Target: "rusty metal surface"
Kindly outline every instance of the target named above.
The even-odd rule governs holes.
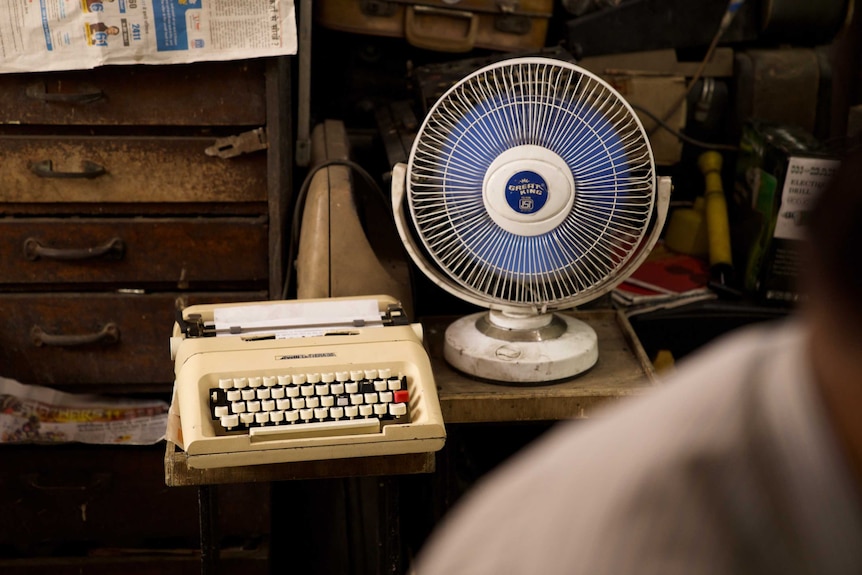
[[[195,126],[240,125],[264,125],[266,120],[263,62],[251,61],[238,63],[200,63],[192,65],[154,66],[111,66],[84,71],[25,74],[0,75],[0,124],[98,125]]]
[[[74,203],[223,202],[266,202],[267,192],[266,169],[266,154],[261,152],[227,160],[207,156],[205,150],[214,140],[207,138],[7,136],[0,138],[0,183],[0,214],[7,203]]]
[[[205,151],[208,156],[216,156],[225,159],[232,158],[241,155],[255,152],[266,149],[268,145],[266,133],[263,128],[258,128],[253,130],[241,133],[237,135],[222,138],[218,138],[212,146],[208,147]]]

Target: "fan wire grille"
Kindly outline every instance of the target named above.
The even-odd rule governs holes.
[[[653,209],[655,180],[651,150],[640,122],[625,101],[602,80],[568,63],[531,61],[485,68],[459,82],[432,107],[415,141],[408,168],[408,200],[414,226],[427,252],[444,272],[467,291],[486,302],[532,306],[567,307],[593,298],[618,277],[631,259],[647,231]],[[489,216],[483,200],[483,179],[492,161],[508,149],[524,145],[540,146],[561,157],[571,171],[575,184],[574,204],[565,219],[552,230],[536,235],[520,235],[503,229]]]

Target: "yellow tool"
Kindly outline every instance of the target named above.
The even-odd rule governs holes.
[[[709,258],[713,279],[723,285],[727,284],[733,271],[730,236],[727,207],[721,176],[722,156],[716,151],[707,151],[699,156],[698,165],[705,178],[705,208],[709,249]]]

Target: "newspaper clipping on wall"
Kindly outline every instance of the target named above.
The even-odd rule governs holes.
[[[296,19],[293,0],[0,0],[0,73],[6,73],[88,69],[104,65],[141,64],[169,64],[213,60],[230,60],[295,54],[297,47]]]

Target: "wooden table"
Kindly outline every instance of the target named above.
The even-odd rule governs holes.
[[[206,469],[189,468],[187,454],[171,442],[167,442],[165,458],[165,484],[172,487],[183,486],[199,486],[235,483],[266,482],[308,479],[401,475],[433,472],[435,462],[434,453],[425,453],[354,458],[314,461],[306,461],[230,467]]]
[[[443,338],[445,330],[454,317],[436,317],[424,319],[423,326],[445,424],[535,421],[551,421],[592,415],[595,408],[609,402],[648,391],[655,383],[653,368],[625,316],[616,310],[592,310],[573,313],[574,317],[587,322],[597,331],[600,358],[594,368],[574,378],[544,385],[514,386],[483,382],[455,371],[443,360]],[[218,549],[215,523],[216,509],[214,491],[219,484],[249,482],[272,482],[289,480],[379,476],[386,477],[435,472],[435,453],[413,454],[283,463],[210,469],[189,468],[187,454],[168,441],[165,457],[165,481],[168,486],[197,486],[199,491],[202,565],[202,573],[217,573]]]
[[[217,531],[217,510],[216,489],[221,484],[253,482],[257,483],[309,479],[347,478],[380,476],[388,490],[395,491],[398,487],[391,478],[402,475],[434,472],[435,466],[435,453],[424,453],[268,464],[207,469],[189,468],[187,454],[168,440],[165,455],[165,480],[168,487],[196,486],[198,490],[201,555],[201,575],[212,575],[219,572],[219,537]],[[393,549],[391,555],[381,557],[381,572],[389,570],[401,560]],[[397,506],[390,506],[390,511],[394,516],[388,519],[391,524],[398,524]]]

